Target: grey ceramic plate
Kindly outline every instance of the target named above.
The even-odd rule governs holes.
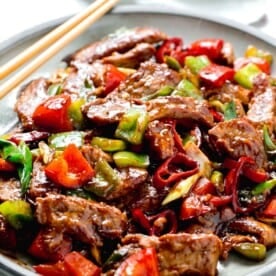
[[[111,13],[107,15],[95,24],[91,28],[53,58],[33,75],[30,78],[51,72],[59,66],[62,58],[76,49],[93,40],[97,40],[105,35],[113,32],[117,29],[123,27],[146,26],[155,26],[166,32],[172,36],[182,36],[187,43],[200,38],[213,37],[222,38],[232,43],[237,56],[242,55],[246,47],[250,44],[272,52],[276,58],[276,40],[269,37],[248,26],[244,26],[234,22],[220,18],[211,18],[197,14],[188,14],[179,10],[170,10],[155,6],[153,10],[144,5],[132,5],[130,6],[120,6]],[[218,269],[221,276],[262,275],[276,275],[276,249],[270,251],[265,261],[258,263],[247,261],[236,256],[231,256],[227,262],[219,263]],[[50,22],[42,26],[37,26],[32,29],[27,31],[20,35],[12,38],[4,44],[0,45],[0,56],[2,64],[46,33],[65,19],[59,19],[54,22]],[[15,98],[16,90],[0,102],[0,133],[5,132],[16,123],[16,117],[13,111],[13,106]],[[27,269],[16,262],[0,254],[0,275],[35,275]],[[276,70],[274,67],[273,71],[275,74]]]

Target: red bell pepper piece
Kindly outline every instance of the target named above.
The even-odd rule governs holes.
[[[50,249],[48,243],[46,242],[47,240],[47,235],[48,235],[47,231],[41,230],[33,241],[31,245],[28,250],[29,254],[38,259],[40,259],[46,261],[56,262],[64,259],[65,255],[69,253],[71,250],[72,246],[72,242],[70,238],[65,236],[62,242],[54,251]]]
[[[0,158],[0,171],[3,172],[15,172],[17,170],[16,166],[12,163],[2,158]]]
[[[126,75],[122,72],[117,69],[114,65],[109,64],[107,65],[106,66],[106,70],[104,76],[105,89],[103,94],[106,95],[111,92],[116,88],[117,88],[121,81],[123,81],[126,79]]]
[[[39,273],[40,275],[45,276],[100,276],[101,272],[101,269],[83,256],[79,253],[75,251],[69,253],[65,256],[64,261],[58,261],[57,263],[51,264],[43,264],[35,266],[34,267],[35,271]]]
[[[33,266],[34,270],[42,276],[70,276],[69,272],[66,269],[63,261],[60,261],[54,264],[42,264]]]
[[[202,39],[194,42],[188,46],[185,50],[187,51],[188,55],[195,56],[204,55],[208,56],[211,60],[218,60],[221,58],[223,45],[224,45],[224,41],[221,39]]]
[[[101,269],[89,260],[79,253],[75,251],[73,251],[65,256],[64,261],[65,267],[69,273],[69,275],[74,276],[100,276],[101,272]]]
[[[266,207],[262,213],[264,215],[270,217],[274,217],[275,219],[276,215],[276,197],[275,197],[271,199]]]
[[[258,68],[264,72],[265,73],[269,75],[270,75],[271,71],[271,67],[268,61],[262,58],[256,57],[250,57],[246,58],[242,57],[237,59],[234,61],[234,70],[236,71],[240,69],[250,63],[252,63],[258,66]]]
[[[245,176],[249,179],[254,182],[259,183],[266,181],[268,178],[268,174],[262,169],[257,168],[257,166],[254,161],[255,160],[251,159],[252,161],[244,165],[242,172],[244,176]],[[236,167],[238,161],[228,158],[226,158],[223,163],[223,167],[228,169],[232,169]]]
[[[95,172],[75,144],[69,144],[65,149],[62,155],[58,157],[53,160],[46,166],[45,171],[47,177],[54,182],[64,187],[69,188],[73,188],[71,189],[77,188],[83,185],[91,179],[95,174]]]
[[[29,143],[38,142],[42,140],[44,140],[48,138],[50,134],[51,133],[47,132],[38,131],[35,130],[30,132],[18,133],[12,134],[10,138],[9,137],[9,141],[16,143],[17,145],[22,141],[26,143]]]
[[[212,195],[216,194],[216,189],[214,185],[208,178],[203,177],[201,178],[200,178],[193,189],[193,193],[198,194],[196,195],[201,195],[212,194]]]
[[[129,256],[127,259],[123,261],[119,267],[115,272],[114,276],[130,276],[128,275],[135,276],[159,276],[158,263],[157,255],[156,252],[155,248],[145,248]]]
[[[181,38],[177,37],[173,37],[164,41],[162,45],[158,48],[155,55],[157,62],[162,63],[166,62],[165,61],[165,56],[169,56],[174,58],[181,64],[183,64],[186,56],[186,52],[183,49],[183,42]]]
[[[136,208],[131,210],[133,220],[139,224],[144,230],[146,230],[147,234],[152,235],[159,236],[165,233],[161,233],[160,229],[155,225],[155,221],[163,217],[166,221],[166,233],[176,233],[177,229],[177,221],[175,213],[171,210],[165,210],[157,214],[151,216],[147,216],[140,208]]]
[[[200,70],[199,75],[200,79],[204,85],[208,86],[209,87],[220,88],[227,80],[232,81],[234,77],[235,71],[231,68],[224,66],[215,64],[211,64],[207,66]]]
[[[201,197],[194,194],[193,194],[188,197],[184,199],[181,205],[180,210],[180,219],[184,220],[194,218],[205,214],[211,211],[212,210],[211,206],[207,205],[202,199]]]
[[[36,108],[32,116],[32,118],[36,127],[52,132],[57,132],[68,131],[72,130],[72,124],[69,118],[68,113],[68,109],[71,103],[71,99],[69,95],[65,94],[52,96],[47,99]]]
[[[169,158],[160,166],[157,169],[153,176],[153,185],[157,188],[164,188],[165,186],[169,186],[178,181],[182,179],[184,179],[194,174],[198,171],[198,167],[197,162],[189,158],[186,154],[179,152],[173,156]]]

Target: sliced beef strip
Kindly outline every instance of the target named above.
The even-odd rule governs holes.
[[[213,117],[211,113],[208,108],[207,102],[203,101],[198,101],[191,97],[169,96],[165,96],[167,97],[162,97],[151,100],[146,103],[148,112],[149,112],[150,121],[166,118],[173,119],[177,119],[181,123],[185,125],[192,124],[196,122],[207,127],[213,126]]]
[[[249,104],[249,108],[247,114],[247,118],[252,122],[255,124],[259,124],[259,129],[260,127],[261,129],[264,124],[268,125],[271,130],[273,130],[276,126],[276,88],[274,87],[270,87],[268,86],[263,92],[258,94],[252,98]]]
[[[29,197],[33,200],[34,200],[38,197],[45,197],[49,194],[56,194],[60,192],[61,191],[59,187],[49,180],[46,176],[44,169],[45,167],[40,160],[35,160],[33,164],[32,178],[30,184],[30,186],[28,192],[28,197]]]
[[[131,107],[131,103],[127,100],[120,96],[120,97],[114,92],[113,92],[104,98],[99,98],[94,100],[87,104],[83,108],[83,112],[89,120],[93,123],[97,125],[102,125],[118,123],[127,110]]]
[[[0,202],[2,202],[8,200],[16,200],[21,198],[21,195],[20,182],[18,179],[11,177],[13,178],[7,177],[0,177]]]
[[[161,41],[167,38],[167,35],[158,30],[154,28],[144,27],[136,27],[138,28],[131,29],[124,32],[119,32],[115,34],[107,36],[101,40],[88,45],[75,52],[75,53],[64,59],[69,63],[74,60],[78,60],[82,62],[92,63],[96,60],[110,55],[115,52],[123,53],[134,47],[137,44],[143,42],[153,44]]]
[[[107,124],[118,123],[121,118],[130,107],[137,101],[144,96],[150,95],[154,93],[164,86],[169,85],[175,86],[180,80],[180,75],[176,72],[170,69],[164,64],[158,64],[150,61],[142,64],[138,70],[134,73],[129,75],[125,81],[121,82],[117,89],[104,98],[99,98],[85,105],[83,109],[84,113],[90,121],[98,125],[103,125]]]
[[[83,63],[78,61],[75,61],[71,63],[72,68],[71,73],[67,76],[62,85],[63,91],[67,93],[72,94],[77,96],[83,93],[87,92],[91,90],[85,87],[85,82],[87,82],[93,87],[99,87],[104,85],[104,75],[106,70],[106,66],[101,62],[95,62],[92,64]]]
[[[170,86],[174,87],[180,82],[181,78],[179,73],[171,69],[165,64],[159,64],[152,61],[146,61],[140,65],[139,69],[134,73],[128,76],[126,80],[119,85],[118,90],[119,93],[125,92],[129,94],[131,98],[135,98],[139,99],[143,97],[151,95],[156,92],[160,89],[165,86]]]
[[[156,160],[164,160],[174,155],[176,150],[175,147],[175,142],[171,124],[169,124],[165,122],[157,120],[154,120],[148,124],[145,134],[145,138],[148,143],[148,147],[151,154]]]
[[[228,224],[228,229],[231,231],[237,231],[238,233],[242,233],[251,235],[256,237],[260,243],[261,243],[268,247],[272,247],[276,245],[276,230],[274,227],[256,220],[250,217],[243,217],[238,219],[234,219],[233,221]]]
[[[112,64],[118,67],[134,68],[134,69],[139,67],[141,62],[143,62],[149,59],[153,56],[155,52],[155,48],[153,45],[146,43],[139,43],[132,49],[127,52],[122,54],[118,53],[114,53],[113,55],[109,56],[103,58],[103,62],[106,63]]]
[[[113,191],[107,196],[106,195],[106,200],[112,200],[114,199],[126,197],[130,192],[138,190],[136,189],[145,182],[148,176],[148,174],[147,170],[139,168],[129,167],[130,168],[121,169],[118,173],[119,176],[121,180],[119,185],[117,185]]]
[[[156,248],[159,266],[160,275],[205,275],[203,276],[212,275],[216,275],[217,264],[222,248],[222,242],[216,235],[210,234],[196,234],[178,233],[176,234],[166,234],[160,237],[140,235],[140,234],[127,235],[122,239],[122,243],[125,245],[133,244],[134,253],[139,248],[145,248],[152,247]]]
[[[50,195],[44,198],[37,198],[36,202],[37,206],[36,211],[36,215],[38,222],[49,227],[53,227],[58,231],[71,235],[83,242],[100,246],[102,245],[102,236],[111,239],[120,238],[127,227],[127,220],[125,214],[116,208],[101,202],[97,202],[81,198],[61,195]]]
[[[24,129],[27,130],[33,130],[34,128],[33,120],[32,119],[32,115],[38,105],[44,101],[45,99],[49,97],[49,95],[47,95],[47,90],[49,86],[49,82],[44,78],[40,78],[30,82],[20,93],[20,94],[15,105],[15,111],[16,111]]]
[[[208,131],[210,141],[214,146],[216,150],[219,154],[226,154],[235,159],[237,159],[242,156],[246,156],[250,157],[255,160],[258,166],[263,167],[266,165],[267,159],[261,135],[254,127],[246,118],[239,118],[227,121],[221,122]]]

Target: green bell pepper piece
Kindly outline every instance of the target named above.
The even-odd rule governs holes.
[[[256,185],[252,191],[253,196],[254,195],[258,195],[268,191],[271,191],[276,185],[276,178],[274,178],[258,184],[259,185]]]
[[[202,69],[211,64],[211,63],[207,56],[203,55],[199,55],[201,56],[187,56],[185,59],[185,65],[190,69],[192,73],[197,75],[200,71]]]
[[[149,119],[149,117],[147,111],[143,108],[132,108],[126,112],[120,121],[117,128],[115,132],[115,137],[121,139],[122,139],[132,144],[133,144],[137,145],[142,143],[143,138],[145,130],[146,130]]]
[[[200,91],[193,83],[186,79],[182,79],[184,80],[180,81],[176,88],[172,93],[173,96],[191,97],[195,98],[197,100],[202,100],[203,98],[202,94]]]
[[[17,164],[17,171],[20,179],[21,189],[21,193],[24,194],[27,190],[29,186],[32,171],[33,167],[32,158],[32,154],[28,146],[23,142],[21,142],[18,146],[15,144],[9,141],[2,139],[0,139],[0,144],[1,154],[4,159]]]
[[[164,59],[165,63],[172,69],[178,71],[181,69],[181,66],[179,62],[174,58],[170,56],[165,56]]]
[[[258,66],[252,63],[250,63],[248,64],[237,71],[234,76],[234,80],[239,84],[244,87],[248,89],[252,89],[254,85],[253,80],[254,82],[254,78],[262,72],[258,67]]]
[[[54,148],[58,150],[62,150],[66,148],[68,145],[69,144],[74,144],[78,147],[82,146],[84,138],[83,137],[83,133],[79,131],[70,131],[66,132],[63,132],[55,134],[50,135],[48,139],[48,145],[52,148]]]
[[[174,87],[167,85],[161,88],[156,92],[152,94],[142,97],[141,100],[146,101],[159,97],[166,96],[170,95],[171,93],[174,89]]]
[[[53,84],[49,86],[47,92],[47,94],[51,96],[58,95],[61,93],[62,89],[62,88],[61,84]]]
[[[31,208],[30,204],[25,201],[21,200],[8,200],[10,201],[6,201],[1,204],[0,205],[0,213],[6,218],[10,225],[16,229],[19,229],[23,227],[24,223],[28,223],[28,222],[32,221],[33,217]]]
[[[102,137],[95,137],[97,136],[93,137],[91,141],[91,145],[96,146],[97,146],[103,150],[103,151],[112,152],[125,150],[127,146],[127,144],[125,141],[117,139],[113,139]]]
[[[239,253],[243,256],[249,259],[257,261],[261,261],[261,260],[265,259],[266,255],[266,247],[262,244],[258,243],[254,243],[244,242],[243,243],[239,243],[233,246],[234,250]]]
[[[68,109],[68,113],[70,118],[72,121],[74,128],[79,130],[82,129],[83,129],[84,123],[84,117],[81,109],[82,107],[86,102],[84,98],[79,98],[71,103]]]
[[[235,118],[237,118],[236,107],[234,100],[229,102],[224,105],[224,117],[225,121],[231,120]]]
[[[269,134],[268,127],[269,126],[265,125],[263,127],[263,138],[265,146],[266,149],[270,151],[274,151],[276,150],[276,146],[272,140]]]
[[[149,156],[145,154],[140,154],[132,152],[126,151],[122,151],[114,154],[113,157],[115,163],[118,168],[131,167],[147,168],[148,167],[150,163]]]

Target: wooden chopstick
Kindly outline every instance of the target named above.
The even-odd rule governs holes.
[[[17,69],[31,58],[32,58],[55,42],[58,39],[67,32],[69,31],[103,4],[107,1],[105,0],[98,0],[93,2],[89,7],[82,12],[79,13],[55,29],[28,48],[12,59],[0,68],[0,80],[4,78]]]
[[[48,48],[38,56],[21,70],[5,82],[0,87],[0,99],[6,95],[21,82],[25,79],[57,53],[63,48],[77,37],[96,21],[112,8],[119,0],[97,0],[92,4],[83,12],[77,15],[56,29],[15,58],[9,62],[0,69],[0,77],[6,76],[12,72],[24,63],[39,53],[41,49]]]

